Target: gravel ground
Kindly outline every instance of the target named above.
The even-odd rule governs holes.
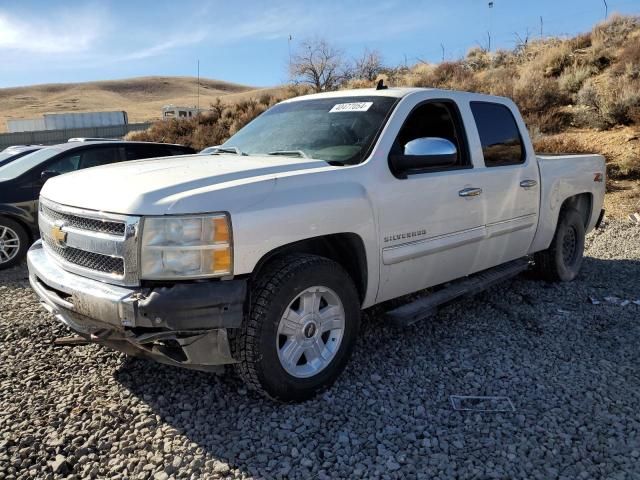
[[[369,311],[356,352],[343,376],[327,394],[301,405],[278,405],[252,395],[233,375],[215,376],[130,359],[99,346],[55,347],[52,339],[69,334],[39,307],[29,287],[25,265],[0,273],[0,478],[106,477],[117,478],[516,478],[564,479],[640,478],[640,306],[605,302],[606,296],[640,300],[640,227],[614,221],[588,239],[588,253],[580,279],[568,284],[548,284],[524,277],[443,309],[436,317],[411,328],[394,331]],[[454,412],[448,399],[451,395],[508,395],[516,409],[513,413]],[[599,299],[602,303],[594,306],[588,297]]]

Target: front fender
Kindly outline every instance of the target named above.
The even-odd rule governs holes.
[[[373,303],[378,286],[379,269],[375,215],[367,191],[361,183],[345,180],[323,181],[317,177],[318,182],[311,184],[303,181],[296,185],[294,181],[278,179],[279,184],[275,190],[259,204],[232,213],[232,223],[234,242],[234,274],[238,275],[251,273],[259,262],[265,255],[281,246],[319,236],[343,233],[352,233],[357,235],[363,240],[367,261],[367,289],[363,305],[367,306]]]

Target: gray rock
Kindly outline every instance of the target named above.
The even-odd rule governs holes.
[[[551,284],[523,275],[471,298],[463,299],[439,310],[432,318],[402,330],[389,327],[375,310],[365,311],[358,343],[343,375],[329,391],[315,399],[296,405],[280,405],[237,390],[240,384],[233,375],[219,377],[128,358],[99,345],[66,348],[52,346],[53,339],[70,333],[41,308],[29,285],[24,265],[0,271],[0,360],[4,373],[0,382],[0,479],[112,478],[246,479],[251,478],[376,478],[393,480],[403,478],[561,478],[577,479],[633,477],[640,457],[638,402],[640,383],[637,373],[640,305],[607,303],[603,298],[639,299],[640,227],[610,220],[605,229],[588,236],[582,272],[573,283]],[[454,412],[448,402],[451,394],[508,396],[515,403],[516,413]],[[603,300],[597,306],[586,300],[591,297]]]
[[[55,459],[50,464],[52,470],[54,474],[60,475],[64,475],[68,473],[69,469],[69,465],[65,456],[61,455],[56,455]]]

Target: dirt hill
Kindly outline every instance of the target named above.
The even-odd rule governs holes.
[[[108,81],[60,84],[49,84],[0,89],[0,132],[6,131],[6,120],[41,117],[45,113],[78,111],[99,111],[122,110],[127,111],[130,123],[160,119],[161,106],[168,104],[181,105],[195,105],[197,100],[197,80],[193,77],[162,77],[154,76]],[[200,78],[200,107],[207,107],[219,98],[228,97],[227,101],[234,102],[248,95],[259,95],[263,89],[221,81]]]
[[[480,48],[472,48],[465,57],[458,60],[432,64],[421,63],[410,67],[374,65],[375,75],[393,86],[431,87],[479,92],[510,97],[517,103],[526,120],[536,151],[554,153],[599,153],[605,156],[608,166],[608,191],[606,208],[611,215],[623,217],[640,208],[640,16],[612,16],[608,21],[597,25],[590,31],[570,38],[552,37],[541,39],[525,39],[512,50],[487,51]],[[304,93],[304,88],[291,86],[276,94],[253,96],[245,94],[242,102],[223,102],[209,114],[188,123],[157,122],[149,131],[132,134],[131,138],[188,143],[197,148],[222,142],[249,121],[279,99]],[[342,88],[370,87],[373,83],[370,79],[361,79],[356,76],[338,86]]]

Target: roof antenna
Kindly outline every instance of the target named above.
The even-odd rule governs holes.
[[[388,89],[388,86],[384,85],[384,81],[385,80],[381,79],[377,82],[376,90],[383,90]]]

